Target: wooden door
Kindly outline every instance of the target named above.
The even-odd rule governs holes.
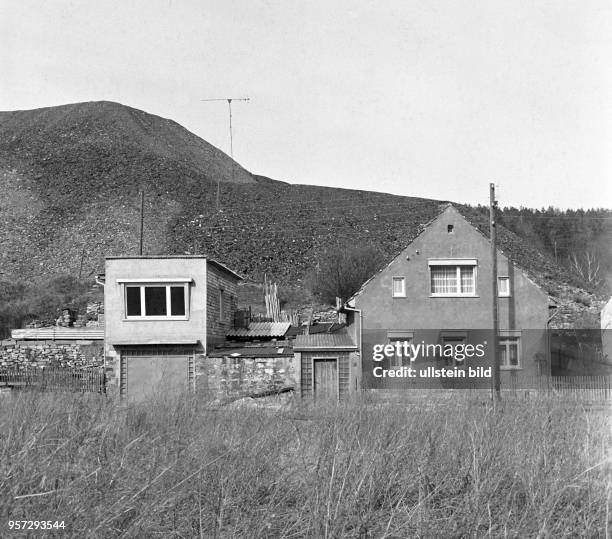
[[[313,360],[314,372],[314,397],[318,400],[324,400],[337,401],[338,397],[337,358],[316,358]]]

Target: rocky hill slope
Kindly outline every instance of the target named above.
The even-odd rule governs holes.
[[[353,190],[289,184],[249,173],[219,150],[172,121],[112,102],[91,102],[26,111],[0,112],[0,277],[34,279],[59,273],[90,275],[103,271],[103,256],[138,253],[140,189],[145,191],[145,253],[206,253],[252,279],[260,279],[264,273],[282,283],[298,283],[307,271],[313,268],[321,251],[338,243],[377,244],[383,253],[381,264],[404,247],[439,212],[444,202]],[[580,286],[576,276],[558,267],[527,240],[501,228],[500,245],[517,263],[549,284],[551,290],[567,285]],[[459,206],[460,210],[487,234],[487,215],[478,209]],[[217,181],[220,185],[220,207],[216,203]]]

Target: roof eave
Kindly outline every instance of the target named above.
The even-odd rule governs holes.
[[[209,263],[233,276],[238,280],[244,280],[244,277],[240,275],[221,263],[204,255],[131,255],[117,256],[106,256],[105,260],[137,259],[198,259],[205,260]]]
[[[355,308],[355,300],[363,291],[368,284],[377,276],[385,270],[417,239],[450,207],[453,207],[457,212],[452,203],[446,203],[443,208],[439,211],[437,215],[424,225],[421,231],[405,246],[384,266],[376,272],[362,284],[358,291],[353,294],[344,304],[352,308]]]
[[[245,280],[245,278],[214,259],[207,259],[208,263],[209,263],[234,277],[238,280]]]

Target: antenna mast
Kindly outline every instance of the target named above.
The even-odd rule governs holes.
[[[232,106],[231,108],[232,101],[243,101],[248,102],[251,98],[245,97],[243,98],[218,98],[202,99],[201,101],[205,102],[220,101],[227,101],[228,105],[229,123],[230,147],[230,155],[232,160],[231,177],[233,183],[234,177],[234,167],[233,144],[232,116]],[[218,211],[219,209],[220,183],[219,176],[217,179],[217,186],[216,205]]]

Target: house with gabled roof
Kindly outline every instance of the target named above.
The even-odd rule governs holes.
[[[345,374],[347,393],[356,389],[463,388],[489,388],[492,382],[493,318],[492,314],[493,294],[491,245],[489,239],[452,205],[448,205],[396,257],[368,280],[346,303],[342,309],[347,315],[346,337],[353,342],[352,360],[346,360]],[[497,284],[499,331],[497,345],[500,360],[502,387],[527,387],[537,383],[538,377],[550,374],[547,327],[552,311],[548,293],[506,254],[497,250]],[[342,368],[339,354],[335,371],[325,364],[321,365],[322,374],[317,374],[316,358],[325,356],[326,349],[319,347],[311,358],[300,363],[300,387],[302,394],[316,394],[316,381],[327,371],[328,386],[338,386],[338,395],[342,394]],[[293,349],[305,351],[314,339],[305,336]]]

